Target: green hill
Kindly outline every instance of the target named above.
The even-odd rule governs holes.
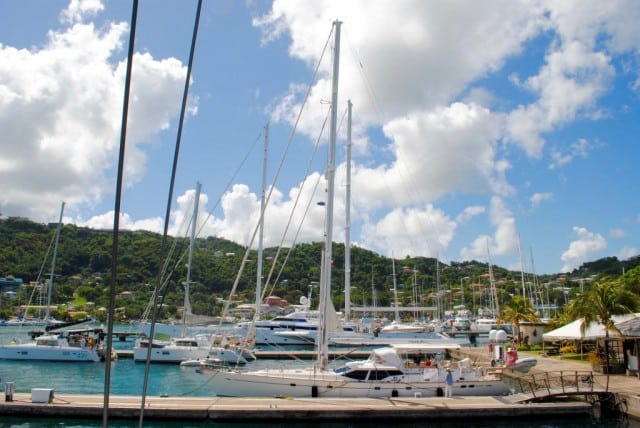
[[[116,292],[123,293],[116,300],[120,315],[129,319],[140,317],[150,298],[152,289],[158,281],[160,266],[166,265],[164,277],[169,284],[164,299],[166,316],[175,316],[183,301],[182,282],[186,276],[187,238],[170,238],[162,251],[162,235],[145,231],[120,231]],[[94,308],[107,306],[111,275],[113,235],[111,231],[63,225],[59,242],[52,301],[81,308],[91,301]],[[408,257],[396,260],[396,277],[402,305],[434,306],[431,296],[438,290],[436,269],[440,269],[440,290],[447,290],[447,304],[452,307],[464,303],[469,307],[482,305],[483,291],[488,284],[489,265],[477,261],[453,262],[449,265],[438,263],[434,258]],[[219,238],[201,238],[196,240],[192,268],[191,300],[194,314],[215,315],[221,313],[221,299],[228,299],[245,251],[244,246]],[[57,224],[44,225],[21,218],[0,219],[0,234],[3,244],[0,248],[0,277],[19,277],[25,284],[47,281],[50,272],[51,248]],[[311,285],[319,281],[322,243],[312,243],[281,250],[274,268],[271,264],[277,255],[277,248],[267,248],[264,252],[264,281],[269,294],[277,295],[296,305],[301,296],[308,295]],[[374,292],[377,305],[391,305],[393,294],[392,260],[365,249],[354,247],[351,251],[352,305],[372,305]],[[579,280],[600,275],[617,276],[638,266],[640,262],[638,257],[623,261],[610,257],[585,264],[568,275],[547,275],[536,278],[527,273],[526,281],[532,284],[545,284],[548,302],[563,305],[567,297],[563,287],[579,290]],[[238,284],[237,293],[232,299],[249,303],[255,301],[256,263],[257,253],[253,251]],[[502,302],[519,293],[522,282],[521,273],[494,266],[493,271]],[[333,298],[336,307],[344,307],[344,245],[334,243]],[[11,316],[15,306],[38,302],[34,288],[24,286],[11,299],[5,294],[0,300],[0,319]]]

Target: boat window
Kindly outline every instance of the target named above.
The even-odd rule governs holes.
[[[344,374],[344,376],[357,380],[364,380],[366,379],[369,372],[368,370],[354,370]]]
[[[375,370],[370,372],[369,380],[382,380],[392,376],[401,376],[402,372],[399,370]]]

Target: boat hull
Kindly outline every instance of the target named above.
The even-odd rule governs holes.
[[[375,398],[404,397],[427,397],[444,396],[444,382],[439,379],[431,381],[426,380],[418,381],[405,380],[403,376],[399,376],[396,382],[390,381],[359,381],[350,379],[330,371],[320,372],[312,370],[268,370],[253,372],[244,372],[232,370],[214,370],[214,375],[211,381],[217,396],[248,397],[310,397]],[[460,381],[453,384],[453,395],[464,396],[499,396],[508,394],[508,387],[499,379],[477,381]]]
[[[40,346],[32,344],[17,344],[13,345],[0,346],[0,359],[5,360],[45,361],[60,361],[83,362],[99,362],[101,358],[96,351],[88,348],[81,348],[69,346]]]
[[[151,348],[151,362],[156,363],[178,364],[184,361],[189,360],[206,359],[209,351],[209,347],[168,347]],[[148,347],[134,347],[133,356],[134,361],[139,362],[145,362],[147,359],[148,351]]]

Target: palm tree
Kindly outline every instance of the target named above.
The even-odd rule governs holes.
[[[519,344],[521,340],[520,329],[520,325],[523,321],[530,322],[535,322],[539,320],[539,318],[530,300],[526,299],[518,295],[512,298],[503,308],[501,315],[501,321],[508,322],[515,328],[516,337]]]
[[[611,280],[605,279],[594,284],[592,288],[586,293],[579,295],[569,306],[568,311],[575,319],[580,318],[584,319],[581,328],[583,334],[587,327],[594,321],[598,322],[604,326],[605,330],[604,352],[605,362],[605,367],[609,367],[609,353],[608,349],[609,333],[613,332],[621,335],[613,319],[613,315],[618,315],[631,313],[637,310],[639,306],[638,296],[626,288],[623,283],[618,280]]]

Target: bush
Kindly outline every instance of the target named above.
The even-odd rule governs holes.
[[[577,353],[578,351],[576,347],[572,345],[564,345],[566,346],[562,346],[559,351],[562,354],[573,353]]]

